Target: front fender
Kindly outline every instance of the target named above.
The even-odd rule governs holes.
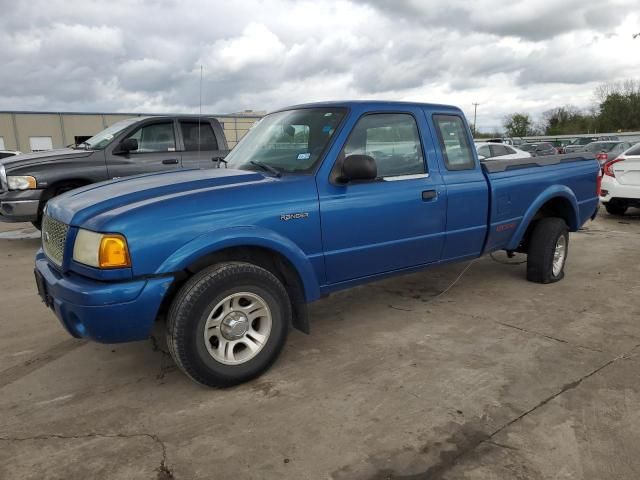
[[[320,298],[320,290],[319,283],[312,265],[305,253],[292,241],[273,231],[262,227],[248,226],[244,227],[233,227],[213,231],[202,235],[182,246],[164,261],[155,273],[164,274],[183,270],[202,257],[230,247],[261,247],[276,251],[288,259],[297,271],[303,283],[306,301],[310,302]]]
[[[508,250],[515,250],[519,245],[523,238],[526,231],[536,214],[544,204],[553,199],[560,197],[565,199],[571,204],[571,218],[568,226],[571,231],[577,230],[580,224],[579,217],[579,209],[577,200],[575,195],[571,189],[564,185],[553,185],[542,191],[528,209],[506,248]]]

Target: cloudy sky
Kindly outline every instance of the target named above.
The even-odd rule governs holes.
[[[201,64],[203,68],[203,111],[210,113],[238,112],[245,109],[268,110],[294,103],[320,100],[379,98],[458,104],[472,120],[474,102],[478,102],[478,127],[484,131],[499,126],[505,113],[524,110],[535,116],[552,107],[567,104],[588,108],[593,102],[593,87],[606,81],[640,77],[640,37],[634,40],[631,35],[640,31],[640,5],[637,0],[448,0],[444,1],[396,0],[307,1],[265,0],[221,1],[205,0],[133,0],[129,1],[51,0],[0,0],[0,110],[33,110],[159,112],[197,112]]]

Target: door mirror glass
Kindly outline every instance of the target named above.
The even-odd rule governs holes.
[[[125,154],[134,151],[138,150],[138,142],[136,138],[127,138],[120,143],[117,149],[116,154]]]
[[[354,181],[375,180],[377,177],[377,168],[375,160],[370,156],[366,155],[354,154],[345,158],[342,168],[342,174],[340,180],[344,183]]]

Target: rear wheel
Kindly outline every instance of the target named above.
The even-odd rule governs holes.
[[[608,213],[612,215],[617,215],[619,216],[624,215],[627,210],[628,206],[623,204],[612,202],[610,202],[605,204],[605,208]]]
[[[240,262],[227,262],[207,268],[188,281],[176,295],[169,312],[167,324],[167,341],[171,353],[178,367],[194,381],[207,386],[226,387],[247,381],[258,376],[268,369],[281,352],[287,337],[292,314],[290,300],[284,287],[277,277],[265,269],[252,264]]]
[[[564,276],[564,268],[568,254],[569,236],[567,225],[563,219],[552,217],[540,219],[534,228],[529,243],[527,262],[527,279],[533,282],[546,284],[560,281]]]

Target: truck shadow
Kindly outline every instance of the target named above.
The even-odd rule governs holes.
[[[15,224],[14,228],[9,227],[0,232],[0,240],[39,240],[41,235],[39,231],[29,224]]]

